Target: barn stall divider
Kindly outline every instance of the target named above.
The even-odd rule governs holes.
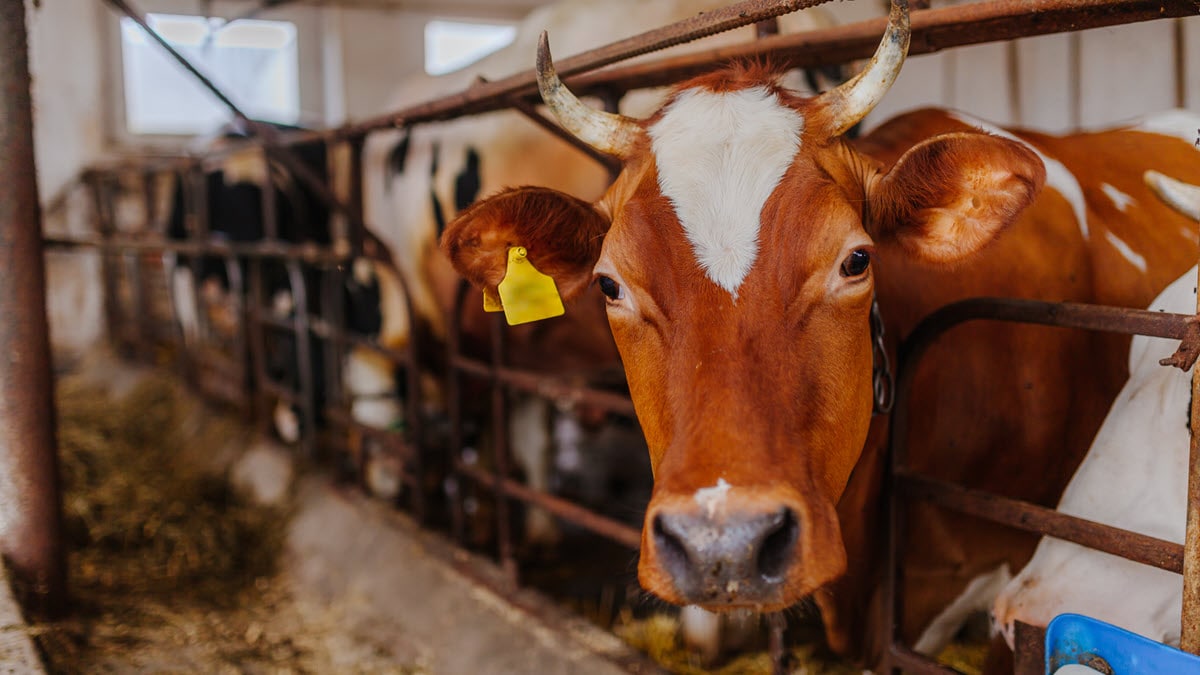
[[[273,132],[249,119],[194,68],[190,70],[261,138],[196,157],[150,158],[94,168],[81,176],[94,201],[94,234],[46,237],[47,247],[88,247],[101,255],[108,339],[126,355],[148,359],[164,346],[177,356],[177,364],[207,396],[241,408],[265,426],[270,420],[269,398],[297,405],[308,421],[299,444],[308,457],[350,457],[360,473],[363,459],[344,442],[351,431],[378,442],[403,465],[410,507],[418,519],[425,519],[436,496],[425,486],[427,430],[422,427],[419,370],[433,348],[413,338],[401,352],[344,329],[341,285],[349,263],[359,255],[387,261],[362,219],[362,147],[367,134],[513,107],[578,147],[579,143],[538,112],[535,75],[529,70],[376,118],[323,132]],[[558,72],[578,95],[599,95],[611,109],[630,90],[673,83],[732,59],[763,56],[782,66],[803,67],[841,63],[871,55],[884,26],[884,18],[798,34],[776,35],[769,25],[775,17],[822,1],[751,0],[559,61]],[[492,417],[503,421],[509,392],[523,392],[555,400],[584,401],[618,415],[634,415],[628,397],[505,366],[502,359],[505,328],[498,317],[492,324],[492,359],[483,362],[461,354],[459,316],[468,294],[461,287],[449,328],[447,384],[452,452],[451,475],[495,495],[498,557],[512,584],[518,577],[508,510],[511,501],[533,506],[634,550],[640,546],[640,531],[510,478],[507,434],[501,423],[493,425],[491,471],[461,460],[462,434],[461,384],[464,378],[479,378],[488,384]],[[905,467],[905,447],[892,447],[890,487],[890,556],[885,620],[894,626],[904,596],[897,569],[907,503],[914,498],[1025,530],[1053,536],[1184,574],[1183,646],[1195,652],[1200,641],[1200,569],[1200,523],[1194,508],[1200,484],[1200,450],[1193,436],[1187,541],[1183,546],[1082,520],[1042,507],[935,481]],[[987,0],[978,3],[913,11],[910,55],[929,53],[952,47],[1197,14],[1191,0],[1036,0]],[[211,240],[204,231],[205,169],[248,147],[289,169],[336,213],[334,245],[289,244],[280,240],[269,175],[261,183],[266,239],[253,244]],[[982,298],[950,306],[932,315],[902,344],[893,435],[900,439],[909,414],[906,403],[910,376],[926,346],[951,327],[967,320],[998,320],[1181,339],[1200,349],[1191,317],[1117,308]],[[190,350],[177,330],[176,308],[166,301],[167,255],[212,256],[224,260],[230,287],[239,321],[232,339]],[[341,362],[351,347],[373,350],[403,370],[408,384],[405,430],[379,430],[355,423],[341,387]],[[747,44],[597,70],[624,59],[752,23],[760,23],[759,39]],[[344,191],[325,183],[297,161],[289,149],[300,142],[325,142],[330,159],[340,154],[350,167]],[[162,214],[155,211],[157,183],[170,175],[183,184],[190,239],[168,240]],[[287,333],[295,342],[300,374],[294,387],[272,380],[266,368],[267,330]],[[272,317],[265,307],[264,266],[283,264],[295,302],[295,313],[287,320]],[[893,635],[889,667],[914,672],[956,672],[912,651]],[[333,431],[320,438],[311,421],[317,417],[317,375],[310,367],[316,349],[324,351],[325,416]],[[1040,672],[1036,630],[1019,627],[1018,665],[1022,672]],[[143,200],[137,233],[119,226],[119,201],[130,197]],[[460,489],[451,501],[451,529],[460,540],[467,526]],[[777,670],[784,668],[783,620],[774,617],[771,644]],[[140,14],[123,0],[107,0],[155,37]],[[304,271],[317,271],[321,298],[307,297]],[[1192,423],[1200,422],[1200,401],[1193,400]],[[196,306],[206,306],[195,286]],[[238,260],[247,260],[245,279]]]

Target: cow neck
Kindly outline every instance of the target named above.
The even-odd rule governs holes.
[[[873,295],[870,313],[870,325],[872,345],[873,361],[872,381],[873,385],[873,416],[886,415],[892,410],[894,399],[894,379],[884,342],[885,332],[884,323],[880,311],[877,297]]]

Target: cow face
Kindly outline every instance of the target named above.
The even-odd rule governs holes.
[[[476,205],[450,224],[442,243],[458,270],[474,283],[492,289],[504,277],[507,248],[524,245],[534,266],[553,277],[567,301],[592,282],[607,298],[608,315],[650,451],[656,482],[643,529],[639,576],[643,586],[666,600],[717,609],[745,606],[771,611],[788,606],[843,574],[846,558],[835,507],[865,442],[872,411],[872,351],[869,324],[875,257],[900,254],[938,265],[957,261],[983,247],[1033,199],[1045,175],[1039,159],[1018,143],[980,134],[947,134],[919,144],[888,170],[850,148],[839,137],[876,103],[897,72],[907,46],[907,9],[900,3],[871,67],[843,88],[813,99],[800,99],[779,88],[760,67],[736,67],[683,84],[655,116],[642,122],[592,111],[570,96],[554,74],[545,43],[538,57],[543,96],[565,126],[595,147],[625,159],[625,169],[599,204],[591,205],[539,187],[509,190]]]

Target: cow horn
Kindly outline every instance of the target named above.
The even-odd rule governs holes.
[[[888,26],[876,52],[865,69],[853,78],[820,96],[829,115],[832,135],[841,135],[863,119],[878,103],[890,87],[899,73],[909,47],[910,35],[908,0],[892,0]]]
[[[594,109],[583,103],[561,82],[555,70],[550,53],[547,34],[544,30],[540,36],[536,60],[537,80],[542,99],[554,114],[564,129],[600,152],[623,159],[629,156],[643,132],[640,124],[634,119]]]

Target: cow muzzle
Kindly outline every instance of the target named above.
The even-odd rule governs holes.
[[[796,601],[788,594],[790,572],[797,561],[801,530],[800,510],[791,504],[759,495],[742,495],[720,480],[715,487],[698,490],[694,496],[660,500],[660,505],[648,512],[643,539],[642,581],[650,591],[670,601],[682,604],[698,604],[710,609],[751,606],[756,607],[781,607]]]

